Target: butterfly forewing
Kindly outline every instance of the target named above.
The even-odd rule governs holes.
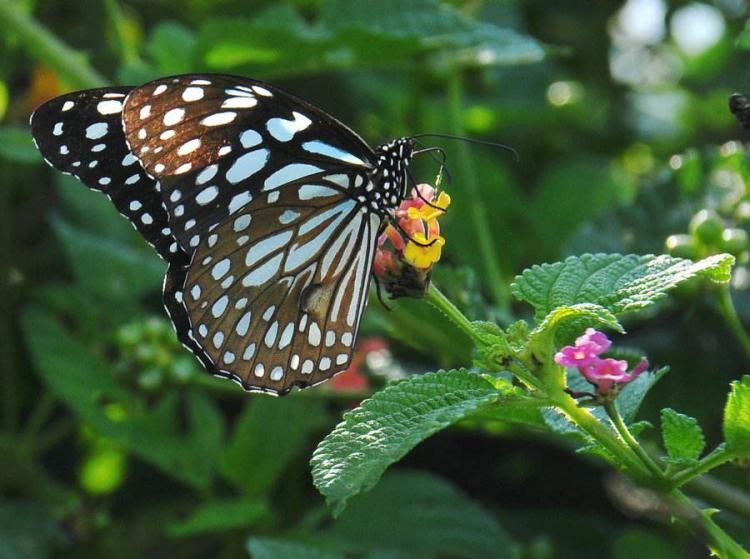
[[[358,167],[363,173],[368,167],[373,152],[355,135],[321,111],[267,84],[221,75],[183,76],[158,80],[135,89],[127,97],[123,118],[127,140],[132,150],[149,174],[159,178],[174,235],[185,251],[192,252],[210,228],[247,203],[261,192],[310,176]],[[349,186],[347,179],[340,182],[345,189]]]
[[[136,228],[161,256],[171,261],[186,261],[186,256],[178,247],[172,234],[156,181],[147,175],[127,146],[121,122],[123,102],[131,87],[117,87],[90,90],[68,94],[49,101],[35,111],[31,119],[32,132],[36,145],[48,163],[64,173],[73,175],[92,189],[101,191],[108,195],[122,215],[130,220]]]

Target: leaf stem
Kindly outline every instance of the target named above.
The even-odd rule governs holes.
[[[478,239],[479,251],[484,266],[489,288],[492,294],[494,302],[503,315],[509,316],[510,293],[503,275],[502,269],[496,254],[494,241],[492,236],[486,211],[486,204],[481,198],[477,183],[475,170],[467,146],[464,142],[459,142],[456,147],[457,155],[458,173],[468,196],[467,207]],[[448,78],[447,90],[451,133],[462,137],[465,133],[462,120],[463,102],[463,80],[460,68],[453,68]]]
[[[744,328],[733,303],[728,285],[722,285],[717,290],[717,302],[720,314],[724,319],[728,327],[738,341],[744,352],[746,357],[750,360],[750,338]]]
[[[674,488],[678,488],[686,483],[726,462],[735,458],[735,455],[724,448],[719,448],[710,453],[695,464],[677,473],[672,479],[672,484]]]
[[[589,410],[580,406],[576,400],[566,393],[562,392],[554,397],[554,404],[570,418],[573,422],[607,450],[615,459],[617,464],[626,469],[633,478],[648,485],[653,486],[654,477],[653,473],[624,441],[617,437],[614,432],[601,423]]]
[[[666,477],[663,470],[659,466],[640,444],[629,430],[618,410],[614,403],[610,403],[604,407],[617,432],[623,440],[633,452],[650,471],[655,478],[661,482],[665,481]]]
[[[484,341],[478,334],[470,321],[432,282],[427,291],[425,299],[438,309],[463,331],[480,347],[484,345]]]
[[[72,86],[93,88],[106,84],[107,80],[89,65],[81,54],[71,48],[45,27],[28,15],[22,9],[22,3],[9,0],[0,0],[0,27],[8,34],[16,35],[31,53],[40,61],[50,66]]]
[[[694,524],[699,524],[705,531],[709,539],[708,546],[717,556],[723,559],[746,559],[750,558],[750,554],[717,524],[712,520],[712,515],[715,511],[708,509],[701,509],[689,498],[678,490],[672,490],[671,495],[676,504],[683,509],[678,515],[684,520],[690,521]]]

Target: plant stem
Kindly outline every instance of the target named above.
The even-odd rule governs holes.
[[[616,407],[613,403],[605,406],[605,408],[617,432],[630,449],[638,456],[643,464],[650,470],[654,477],[660,481],[664,481],[666,479],[663,471],[653,459],[638,442],[629,430]]]
[[[484,346],[484,340],[479,336],[468,318],[432,283],[431,283],[427,291],[426,300],[432,304],[452,321],[457,326],[463,331],[479,346]]]
[[[484,266],[489,288],[492,294],[496,306],[508,318],[509,312],[510,293],[503,276],[502,269],[496,254],[495,246],[489,225],[486,209],[487,202],[482,199],[478,188],[475,169],[472,163],[468,149],[465,143],[459,142],[456,147],[458,157],[457,161],[462,184],[465,188],[468,199],[466,203],[477,236],[479,252]],[[448,79],[448,92],[449,116],[451,123],[451,133],[460,136],[464,136],[464,131],[462,119],[463,101],[463,81],[460,68],[454,68],[451,72]]]
[[[678,488],[684,484],[728,461],[734,458],[734,454],[722,448],[714,451],[709,454],[692,466],[686,469],[681,471],[673,477],[672,481],[673,487]]]
[[[137,50],[129,39],[126,30],[126,23],[120,6],[117,0],[103,0],[108,16],[112,23],[115,32],[117,45],[120,59],[123,64],[132,64],[138,60],[138,55]]]
[[[555,396],[553,403],[571,419],[574,423],[608,451],[615,459],[616,463],[625,468],[633,478],[648,485],[654,486],[654,476],[650,469],[645,465],[637,454],[594,416],[589,410],[580,406],[577,401],[567,394],[563,392]]]
[[[728,285],[720,286],[717,291],[717,302],[720,313],[724,319],[728,327],[738,341],[744,352],[746,357],[750,360],[750,338],[745,330],[734,306]]]
[[[708,546],[717,556],[723,559],[748,559],[750,556],[739,543],[738,543],[717,524],[713,521],[712,517],[713,511],[701,509],[688,497],[678,490],[675,490],[670,493],[674,500],[683,510],[680,516],[683,520],[691,521],[694,524],[698,523],[705,531],[709,539]]]
[[[50,31],[24,12],[21,7],[22,3],[10,0],[0,0],[0,27],[5,33],[16,35],[26,47],[37,59],[51,67],[72,86],[93,88],[106,84],[107,80],[92,68],[85,60],[82,55],[71,48],[60,40]]]

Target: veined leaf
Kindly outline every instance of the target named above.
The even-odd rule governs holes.
[[[699,458],[705,447],[705,439],[701,428],[696,419],[677,412],[669,408],[661,409],[661,431],[664,444],[670,459],[680,463],[690,463],[695,461]]]
[[[568,306],[557,307],[544,317],[543,321],[538,326],[530,335],[530,344],[541,337],[552,335],[563,344],[571,341],[587,327],[605,327],[623,334],[624,330],[613,313],[600,305],[588,303],[581,303]]]
[[[449,557],[459,559],[510,558],[518,556],[516,546],[491,513],[465,495],[448,481],[424,472],[394,470],[388,473],[372,491],[354,498],[344,513],[319,536],[321,545],[329,541],[346,552],[347,557],[375,556],[402,557]]]
[[[513,389],[508,382],[506,391],[500,390],[479,375],[463,370],[450,370],[410,377],[392,384],[362,403],[360,407],[344,415],[343,421],[322,441],[313,454],[311,461],[314,484],[333,507],[335,515],[341,511],[350,497],[373,487],[386,469],[424,439],[486,405],[500,400]]]
[[[534,306],[536,322],[541,322],[553,310],[558,307],[584,303],[600,305],[616,315],[642,309],[665,297],[668,291],[679,284],[698,275],[706,276],[713,281],[723,283],[729,281],[734,257],[728,254],[715,255],[697,262],[665,255],[657,256],[652,255],[587,254],[568,258],[562,262],[532,266],[514,279],[512,291],[516,297]]]
[[[724,412],[723,430],[725,440],[729,450],[750,457],[750,375],[745,375],[739,380],[732,383],[730,392]]]

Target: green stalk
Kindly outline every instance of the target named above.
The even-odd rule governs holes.
[[[45,27],[24,12],[21,7],[21,3],[11,0],[0,0],[0,28],[5,33],[17,36],[27,49],[40,61],[50,66],[71,85],[76,87],[93,88],[107,84],[107,80],[89,65],[81,54],[74,50],[64,43]]]
[[[665,475],[662,469],[658,465],[638,442],[629,430],[616,407],[613,403],[605,406],[606,411],[612,422],[615,429],[622,439],[634,453],[639,457],[641,461],[651,472],[654,477],[660,481],[665,481]]]
[[[697,524],[704,530],[709,539],[708,546],[716,555],[722,559],[749,559],[750,555],[746,552],[742,546],[738,543],[717,524],[713,521],[712,515],[715,511],[701,509],[688,497],[678,490],[674,490],[671,495],[677,505],[683,509],[679,515],[683,520],[692,521],[693,524]]]
[[[750,338],[744,328],[732,301],[729,286],[720,286],[717,290],[717,302],[720,313],[724,319],[728,327],[735,337],[744,351],[746,358],[750,360]]]
[[[136,48],[128,38],[125,19],[122,13],[122,10],[117,0],[103,0],[108,16],[112,23],[115,32],[117,45],[120,59],[123,64],[131,64],[138,61],[138,53]]]
[[[479,335],[467,317],[432,283],[431,283],[428,289],[425,299],[432,304],[446,316],[472,339],[476,345],[480,347],[484,345],[484,341]]]
[[[697,477],[736,457],[733,453],[724,449],[712,452],[692,466],[686,469],[681,471],[672,478],[673,487],[678,488],[686,483],[690,482]]]
[[[463,141],[456,144],[458,176],[469,198],[466,203],[478,242],[478,249],[484,266],[484,270],[495,304],[504,315],[509,316],[510,293],[505,281],[490,228],[486,208],[492,201],[482,200],[477,183],[476,171],[472,162],[467,146]],[[463,82],[460,69],[454,67],[448,79],[448,94],[449,116],[452,134],[461,136],[465,134],[462,118],[463,104]]]
[[[556,397],[553,402],[555,406],[565,413],[573,422],[607,450],[615,459],[616,463],[624,467],[633,478],[648,485],[654,485],[654,476],[651,470],[645,465],[637,454],[608,428],[599,421],[588,409],[581,407],[575,399],[563,392]]]
[[[709,475],[704,475],[690,481],[686,486],[686,491],[698,497],[704,501],[723,510],[750,518],[750,496],[740,490],[735,486],[723,482]]]

